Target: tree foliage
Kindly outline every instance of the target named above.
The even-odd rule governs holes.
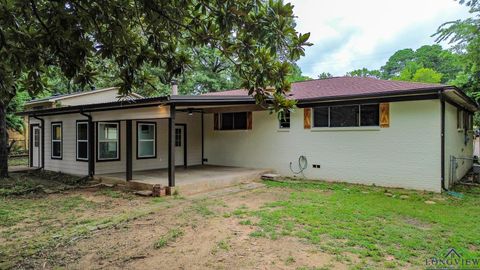
[[[401,73],[409,69],[408,64],[413,63],[424,68],[431,69],[438,73],[442,74],[441,83],[447,83],[455,79],[457,75],[463,68],[462,59],[461,55],[452,52],[444,49],[438,44],[432,45],[425,45],[417,49],[418,50],[406,49],[400,50],[396,52],[390,57],[385,65],[381,67],[380,71],[382,72],[382,78],[387,79],[402,77]]]
[[[323,72],[318,75],[318,79],[327,79],[333,77],[333,75],[331,73],[327,72]]]
[[[302,74],[302,70],[301,69],[297,64],[293,64],[292,66],[292,70],[291,74],[287,77],[287,80],[291,83],[295,82],[299,82],[307,80],[311,80],[311,78]]]
[[[469,94],[476,98],[480,98],[480,2],[476,0],[467,1],[461,0],[460,3],[470,7],[469,13],[473,16],[466,19],[447,22],[441,25],[435,35],[437,42],[447,41],[453,46],[453,50],[462,55],[462,61],[464,64],[464,69],[459,73],[459,77],[455,78],[454,82],[459,86],[466,90],[468,94]]]
[[[412,62],[415,58],[415,51],[409,48],[405,49],[399,50],[392,55],[388,60],[385,65],[381,67],[380,71],[382,72],[382,77],[385,79],[389,79],[399,75],[402,70],[406,67],[407,63]]]
[[[456,85],[464,79],[461,74],[464,68],[463,55],[442,48],[439,44],[425,45],[415,50],[409,48],[396,51],[379,70],[370,70],[366,68],[359,69],[347,72],[346,76],[371,77],[385,79],[422,82],[429,83],[443,83]]]
[[[381,78],[382,73],[378,70],[370,70],[366,68],[364,68],[360,69],[354,70],[350,72],[347,72],[346,76],[357,77],[366,77],[377,78]]]
[[[195,55],[192,51],[206,48],[214,50],[231,63],[240,80],[240,85],[245,88],[262,103],[268,97],[274,97],[274,109],[292,106],[294,102],[286,99],[284,93],[290,89],[289,76],[292,63],[304,55],[304,47],[308,45],[309,34],[300,34],[295,29],[293,6],[280,0],[230,0],[222,1],[188,0],[175,1],[161,0],[121,0],[117,1],[67,0],[54,1],[40,0],[21,1],[4,0],[0,7],[0,81],[0,157],[0,177],[6,176],[6,143],[3,138],[6,131],[5,117],[6,107],[17,94],[21,83],[32,97],[42,92],[45,88],[49,68],[58,68],[68,81],[81,87],[95,85],[96,77],[101,73],[95,61],[108,60],[119,81],[120,93],[124,95],[135,89],[141,89],[149,84],[152,75],[143,68],[159,69],[158,78],[164,85],[185,74]],[[266,90],[267,86],[276,89],[273,96]]]

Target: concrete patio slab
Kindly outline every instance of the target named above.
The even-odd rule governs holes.
[[[180,194],[185,195],[195,194],[248,182],[260,179],[263,174],[272,172],[272,169],[259,169],[235,167],[204,165],[185,167],[177,167],[175,175],[176,183],[175,188]],[[159,184],[163,186],[168,186],[168,173],[167,169],[158,169],[156,170],[134,171],[132,181],[125,181],[125,173],[117,173],[96,175],[95,177],[101,181],[111,183],[124,184],[133,189],[151,189],[155,184]]]

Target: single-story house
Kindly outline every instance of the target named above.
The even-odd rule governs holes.
[[[261,106],[243,90],[234,90],[197,96],[184,96],[176,95],[90,104],[88,100],[83,104],[26,111],[33,137],[30,153],[30,166],[72,174],[92,176],[111,173],[122,173],[128,182],[134,173],[145,170],[167,169],[168,186],[175,186],[175,166],[188,167],[202,165],[213,165],[271,169],[282,175],[336,181],[442,192],[467,173],[472,166],[473,148],[472,116],[479,106],[459,89],[453,86],[384,80],[356,77],[335,77],[294,83],[288,97],[297,101],[296,108],[280,117]],[[457,157],[460,162],[450,163],[451,157]]]

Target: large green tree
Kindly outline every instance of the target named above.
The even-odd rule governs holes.
[[[389,58],[385,65],[381,67],[380,71],[382,72],[382,78],[389,79],[401,77],[401,73],[409,69],[408,64],[413,63],[416,65],[433,70],[439,73],[443,74],[442,78],[440,82],[447,83],[455,79],[457,74],[463,69],[462,57],[458,54],[444,49],[438,44],[426,45],[422,46],[416,50],[410,49],[403,49],[396,52]]]
[[[472,17],[466,19],[447,22],[441,25],[435,35],[438,42],[446,41],[453,45],[453,50],[462,56],[462,61],[464,64],[464,70],[458,74],[454,81],[456,85],[466,90],[468,94],[478,99],[480,96],[480,2],[477,0],[460,0],[459,3],[467,6],[471,9],[469,11]]]
[[[241,86],[247,89],[260,102],[264,102],[268,96],[267,86],[274,87],[277,92],[273,96],[273,110],[294,105],[283,95],[291,88],[287,78],[291,70],[291,64],[304,54],[304,46],[308,45],[309,34],[300,34],[295,29],[293,6],[280,0],[229,0],[217,1],[195,0],[122,0],[116,1],[96,0],[61,0],[57,1],[39,0],[22,1],[2,0],[0,7],[0,177],[8,176],[6,129],[6,108],[18,92],[18,86],[21,82],[30,95],[34,96],[43,91],[47,68],[57,67],[68,80],[80,85],[94,85],[97,72],[94,62],[98,58],[111,60],[119,72],[120,93],[125,94],[148,83],[142,76],[142,68],[148,66],[162,69],[161,81],[165,84],[182,75],[195,56],[188,52],[190,48],[212,48],[232,63],[241,81]]]
[[[412,62],[415,58],[415,52],[413,49],[407,48],[409,49],[404,49],[396,51],[388,60],[385,65],[381,67],[382,77],[385,79],[389,79],[395,76],[398,76],[403,69],[404,69],[408,62]]]

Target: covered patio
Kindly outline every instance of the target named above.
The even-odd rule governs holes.
[[[198,165],[187,167],[177,167],[175,171],[176,184],[175,188],[183,194],[191,194],[198,193],[251,181],[259,179],[263,174],[271,172],[271,170],[265,169],[257,169],[236,167],[208,165]],[[168,169],[155,169],[153,170],[133,171],[132,179],[126,183],[130,187],[136,189],[152,189],[153,185],[159,184],[162,186],[168,186]],[[125,173],[112,173],[110,174],[104,174],[96,175],[96,178],[104,182],[120,183],[125,184]]]

